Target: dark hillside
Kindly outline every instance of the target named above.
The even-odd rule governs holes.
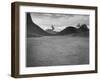
[[[62,35],[63,35],[75,33],[77,32],[77,29],[74,27],[70,26],[68,27],[62,31],[57,34]]]
[[[89,29],[86,24],[82,24],[84,25],[81,25],[79,29],[78,30],[78,31],[83,32],[89,31]]]
[[[26,21],[27,25],[27,37],[37,37],[41,36],[52,35],[46,32],[37,25],[36,24],[32,22],[31,18],[30,13],[27,13],[27,23]]]

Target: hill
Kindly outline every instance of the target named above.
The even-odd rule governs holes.
[[[82,35],[86,36],[84,35],[89,36],[89,30],[86,24],[81,25],[78,29],[72,26],[69,26],[60,32],[58,33],[52,30],[47,30],[45,31],[38,26],[40,25],[35,24],[32,20],[30,14],[31,13],[27,13],[27,18],[26,16],[27,19],[26,24],[27,22],[26,26],[27,24],[27,37],[35,37],[48,36],[62,35],[74,34],[78,36],[78,35],[81,36],[81,35],[84,36]]]
[[[63,35],[75,33],[77,32],[77,29],[74,27],[70,26],[66,28],[62,31],[57,34],[62,35]]]
[[[42,29],[36,24],[33,22],[32,22],[31,18],[30,13],[27,13],[27,23],[26,21],[27,25],[27,37],[38,37],[52,35],[48,33]]]
[[[78,31],[83,32],[89,31],[89,29],[86,24],[82,24],[79,28]]]

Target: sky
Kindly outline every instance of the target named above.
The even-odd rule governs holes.
[[[82,14],[84,15],[74,14],[66,14],[52,13],[36,13],[32,12],[31,14],[31,18],[32,20],[35,24],[40,25],[38,26],[44,30],[49,29],[51,29],[52,24],[53,25],[55,29],[54,30],[59,32],[60,31],[61,31],[67,27],[70,26],[76,27],[77,24],[87,24],[89,27],[89,15],[86,15]]]

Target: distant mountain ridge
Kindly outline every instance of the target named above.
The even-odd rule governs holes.
[[[89,29],[86,24],[82,24],[79,28],[76,28],[72,26],[69,26],[57,34],[61,35],[65,35],[75,33],[89,33]]]
[[[89,30],[89,29],[86,24],[82,24],[79,28],[78,30],[82,32],[90,31]]]
[[[76,33],[77,31],[78,30],[74,27],[70,26],[66,28],[57,34],[63,35],[66,34]]]
[[[32,21],[30,13],[27,13],[27,18],[26,16],[27,19],[26,24],[27,22],[26,26],[27,24],[27,37],[35,37],[48,36],[60,35],[64,35],[73,34],[75,33],[79,35],[80,34],[84,35],[83,34],[85,35],[86,32],[86,35],[89,35],[89,30],[86,24],[81,25],[78,29],[72,26],[69,26],[60,32],[55,32],[52,30],[47,30],[45,31],[42,29],[36,24]]]

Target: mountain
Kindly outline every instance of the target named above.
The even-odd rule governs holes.
[[[88,37],[89,35],[89,29],[86,24],[82,24],[80,27],[79,29],[78,27],[78,34],[76,35],[81,36]]]
[[[32,21],[30,14],[31,13],[27,13],[27,18],[26,16],[27,20],[26,18],[27,22],[26,21],[27,25],[27,37],[39,37],[44,36],[53,35],[48,33],[42,29],[36,24],[33,22]]]
[[[47,31],[46,29],[46,32],[52,34],[52,35],[56,35],[58,32],[50,30],[49,28]]]
[[[53,30],[55,30],[55,28],[52,24],[51,28],[53,29],[46,29],[46,33],[47,32],[51,34],[57,34],[57,32]]]
[[[57,34],[62,35],[63,35],[75,33],[77,32],[77,29],[74,27],[70,26],[66,28],[62,31]]]
[[[82,24],[78,30],[78,31],[83,32],[89,31],[89,29],[86,24]]]
[[[27,22],[26,20],[27,32],[27,37],[35,37],[48,36],[62,35],[72,34],[73,33],[74,34],[75,32],[75,35],[81,35],[79,36],[83,35],[87,35],[88,37],[89,33],[89,30],[86,24],[81,25],[79,29],[78,27],[78,29],[72,26],[69,26],[60,32],[59,33],[54,31],[55,30],[51,29],[45,31],[38,26],[38,25],[33,22],[31,18],[30,13],[27,13],[27,18],[26,16],[27,20],[26,18]]]

